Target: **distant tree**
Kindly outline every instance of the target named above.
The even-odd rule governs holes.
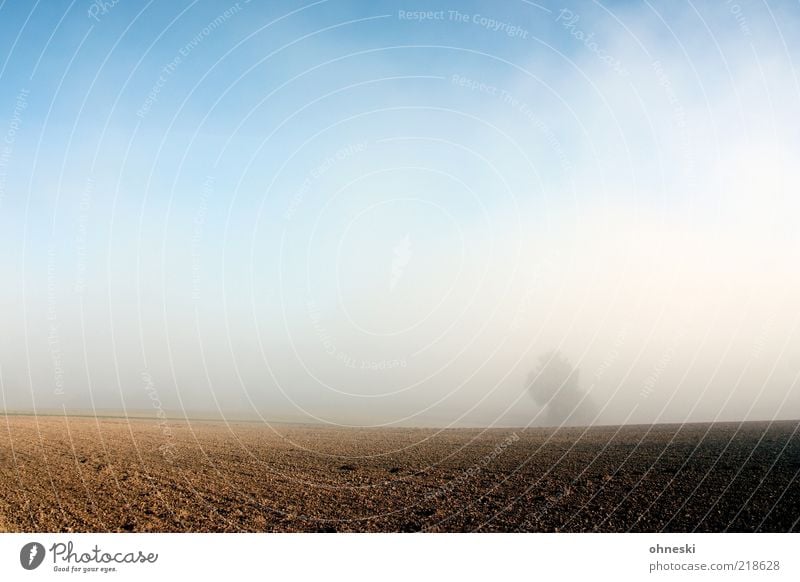
[[[538,405],[544,408],[545,414],[545,424],[550,425],[575,424],[588,424],[593,420],[596,408],[590,398],[579,388],[579,373],[559,351],[553,350],[540,355],[538,367],[528,375],[528,389],[534,400]]]

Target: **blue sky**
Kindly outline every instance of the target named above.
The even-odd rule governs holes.
[[[524,378],[540,352],[557,346],[585,371],[600,368],[623,329],[628,340],[615,368],[595,383],[608,421],[622,421],[632,408],[644,420],[796,414],[799,402],[782,399],[796,372],[786,362],[800,348],[794,324],[798,243],[795,228],[797,171],[797,4],[792,2],[693,4],[477,2],[93,2],[0,3],[0,148],[0,263],[8,279],[0,297],[11,330],[0,347],[5,394],[17,407],[70,405],[142,408],[141,372],[152,373],[168,407],[362,423],[523,422],[537,413],[524,391]],[[725,387],[751,355],[765,321],[772,321],[762,359],[747,366],[751,386],[767,386],[754,413],[747,390],[731,401]],[[676,341],[681,347],[661,399],[640,400],[640,387]],[[697,401],[676,396],[682,387],[707,386]]]

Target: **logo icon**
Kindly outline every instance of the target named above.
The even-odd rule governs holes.
[[[32,570],[41,565],[45,557],[45,549],[43,545],[37,542],[30,542],[23,546],[20,552],[20,562],[23,568],[27,570]]]

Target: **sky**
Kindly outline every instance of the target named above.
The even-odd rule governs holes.
[[[800,415],[800,198],[800,75],[797,70],[800,6],[795,2],[470,2],[402,1],[150,2],[0,2],[0,318],[0,384],[3,408],[10,411],[115,413],[316,422],[350,426],[510,426],[797,419]],[[563,387],[584,399],[580,413],[557,419],[530,386],[554,351],[577,372]]]

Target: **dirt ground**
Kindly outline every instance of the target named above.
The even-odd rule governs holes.
[[[582,429],[349,429],[196,421],[159,422],[110,418],[0,416],[0,531],[67,531],[72,532],[131,531],[387,531],[609,531],[800,531],[800,427],[797,422],[635,426]]]

